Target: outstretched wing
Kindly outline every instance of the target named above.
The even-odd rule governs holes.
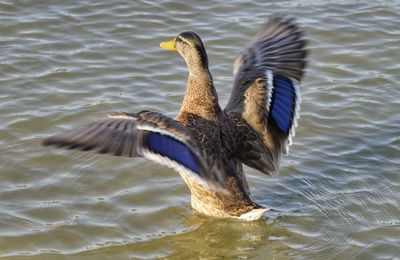
[[[215,189],[223,188],[224,175],[217,168],[208,169],[205,157],[190,132],[182,123],[161,114],[148,111],[143,111],[136,114],[122,113],[110,115],[109,119],[103,119],[49,138],[45,139],[42,144],[46,146],[53,145],[70,149],[79,149],[83,151],[95,150],[98,153],[104,153],[128,157],[144,157],[174,169],[184,174],[188,174],[193,179],[207,185]]]
[[[236,60],[234,66],[235,81],[233,90],[225,112],[240,117],[247,124],[260,136],[262,141],[256,142],[248,142],[247,146],[254,150],[259,150],[260,163],[255,165],[254,160],[251,164],[245,154],[241,155],[242,162],[265,173],[271,174],[271,165],[267,163],[261,163],[262,160],[267,161],[272,159],[267,157],[272,155],[275,170],[279,169],[279,164],[281,153],[288,153],[288,147],[291,143],[300,107],[300,96],[298,85],[302,78],[306,64],[307,51],[305,49],[306,42],[302,37],[302,32],[292,19],[274,18],[266,23],[262,31],[257,35],[254,43],[244,51],[243,55]]]

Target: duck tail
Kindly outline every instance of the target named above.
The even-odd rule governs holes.
[[[263,213],[271,209],[267,208],[254,208],[254,209],[248,212],[243,214],[238,217],[239,220],[248,221],[254,221],[259,219],[262,217]]]

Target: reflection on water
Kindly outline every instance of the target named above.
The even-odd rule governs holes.
[[[208,1],[200,3],[162,1],[157,3],[141,1],[103,3],[83,1],[53,3],[6,1],[0,2],[0,78],[2,89],[0,96],[1,123],[0,128],[0,255],[12,259],[34,259],[163,258],[184,259],[193,257],[283,259],[301,258],[374,259],[392,259],[400,255],[400,179],[399,98],[399,21],[400,7],[397,1],[342,1],[338,2],[298,0],[283,2]],[[286,13],[297,18],[306,32],[311,52],[307,75],[301,88],[303,100],[300,123],[290,155],[284,158],[279,178],[270,178],[246,168],[253,195],[256,201],[275,210],[266,214],[264,219],[253,223],[243,223],[231,220],[214,220],[194,214],[190,207],[189,193],[179,176],[170,170],[143,160],[133,160],[39,147],[39,142],[45,137],[117,111],[133,112],[148,109],[174,116],[179,108],[188,73],[180,56],[159,49],[158,43],[185,30],[195,30],[203,39],[210,57],[211,68],[222,105],[226,104],[231,89],[233,60],[246,45],[265,19],[276,13]]]

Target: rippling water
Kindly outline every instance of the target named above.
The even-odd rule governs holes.
[[[311,258],[330,259],[392,259],[400,256],[400,87],[400,6],[398,1],[332,1],[310,0],[257,2],[235,1],[172,2],[166,1],[114,1],[110,3],[99,3],[95,1],[59,1],[51,4],[46,1],[7,1],[0,1],[0,155],[0,255],[9,259],[98,259],[215,257],[273,259]],[[290,155],[284,158],[279,178],[269,178],[246,167],[255,200],[280,212],[266,214],[264,219],[251,223],[209,219],[192,213],[188,191],[177,173],[141,159],[134,160],[40,147],[39,143],[45,137],[117,111],[133,112],[148,109],[174,116],[179,108],[188,72],[178,54],[159,49],[158,43],[186,30],[194,30],[202,36],[209,54],[211,67],[222,105],[226,103],[230,93],[232,79],[231,64],[266,18],[277,13],[284,13],[296,17],[306,32],[311,53],[307,75],[301,87],[303,99],[300,123]]]

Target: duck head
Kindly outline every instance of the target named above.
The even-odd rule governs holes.
[[[177,51],[184,59],[188,67],[190,73],[194,73],[199,70],[204,70],[204,69],[208,70],[208,59],[204,45],[200,37],[196,33],[192,32],[183,32],[178,35],[169,41],[162,42],[160,45],[161,48],[169,50]]]

